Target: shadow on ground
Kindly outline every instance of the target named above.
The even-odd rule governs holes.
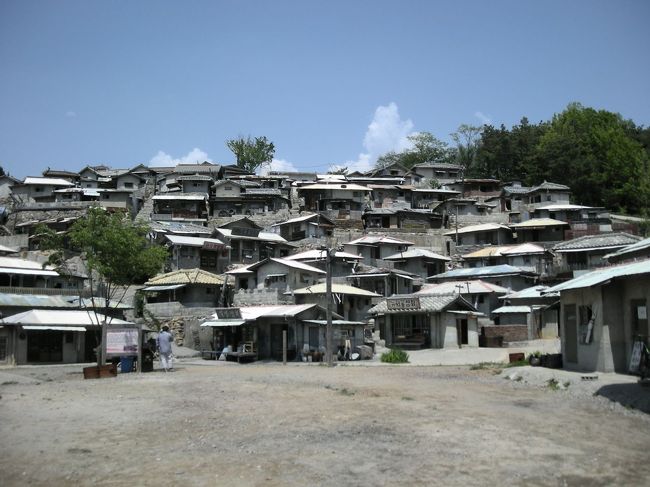
[[[626,383],[624,384],[612,384],[604,386],[597,390],[595,395],[601,396],[618,403],[627,408],[635,409],[650,415],[650,385],[642,385],[639,383]]]

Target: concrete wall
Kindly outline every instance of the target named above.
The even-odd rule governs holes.
[[[283,291],[290,289],[296,289],[319,283],[320,279],[325,277],[325,274],[318,273],[309,271],[291,268],[276,262],[270,261],[257,269],[257,287],[269,287],[279,289]],[[266,277],[271,274],[286,274],[285,281],[283,282],[269,283],[265,282]]]
[[[211,181],[182,181],[182,191],[185,193],[210,193],[210,185]]]
[[[215,188],[215,199],[226,197],[236,197],[240,196],[242,189],[238,185],[234,184],[225,183],[220,185]],[[229,187],[231,189],[225,189]]]

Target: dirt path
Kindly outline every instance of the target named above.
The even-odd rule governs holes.
[[[190,485],[338,486],[343,485],[647,485],[650,481],[650,415],[624,408],[599,397],[584,396],[504,379],[488,370],[470,370],[466,367],[323,367],[315,364],[286,366],[263,364],[241,366],[225,364],[207,367],[186,364],[173,373],[126,374],[114,379],[83,381],[79,373],[61,374],[52,381],[34,374],[31,380],[5,380],[0,387],[0,469],[4,485]]]

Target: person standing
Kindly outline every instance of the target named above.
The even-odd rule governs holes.
[[[173,336],[169,331],[169,327],[165,325],[162,327],[162,331],[158,334],[157,343],[158,349],[160,356],[161,365],[165,372],[173,370],[172,357],[172,348]]]

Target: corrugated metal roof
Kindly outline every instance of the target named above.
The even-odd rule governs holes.
[[[394,254],[390,256],[384,258],[384,260],[397,260],[419,258],[426,258],[445,261],[450,261],[451,258],[441,255],[427,249],[415,248],[408,250],[404,252]]]
[[[482,232],[498,230],[505,230],[509,232],[512,230],[505,225],[493,223],[487,223],[485,224],[473,225],[465,227],[458,229],[458,233],[454,230],[446,232],[442,235],[447,236],[451,236],[457,234],[455,233],[461,234],[477,232]]]
[[[74,186],[74,184],[64,179],[58,178],[31,177],[26,177],[22,184],[39,185],[64,186]]]
[[[173,284],[193,284],[216,285],[221,285],[224,281],[223,277],[197,268],[193,269],[182,269],[156,276],[145,283],[146,286],[164,285]]]
[[[552,249],[558,252],[579,251],[583,251],[601,249],[613,249],[637,243],[641,240],[641,237],[621,232],[582,236],[574,239],[556,244]]]
[[[623,256],[629,253],[640,251],[645,249],[650,248],[650,237],[645,239],[641,240],[636,243],[629,245],[615,252],[605,256],[605,258]]]
[[[78,308],[79,306],[69,301],[70,296],[50,295],[14,294],[16,293],[0,293],[0,307],[36,308]]]
[[[179,194],[175,193],[170,195],[156,195],[151,198],[154,200],[207,200],[208,196],[207,194]]]
[[[525,313],[531,313],[531,306],[503,306],[496,309],[491,312],[493,314],[504,314]]]
[[[7,317],[3,320],[5,324],[21,324],[44,325],[65,325],[98,326],[105,320],[114,325],[129,324],[134,323],[126,321],[108,317],[102,314],[84,310],[32,310]]]
[[[440,295],[447,294],[482,294],[491,293],[504,294],[509,291],[507,288],[493,284],[477,279],[478,280],[460,281],[449,281],[437,284],[429,284],[422,287],[420,291],[416,292],[417,295],[424,294]]]
[[[259,232],[258,236],[255,237],[239,235],[232,235],[232,229],[226,228],[217,228],[216,230],[226,238],[246,240],[253,240],[273,242],[282,243],[287,243],[286,239],[277,234],[269,232]]]
[[[322,260],[326,259],[326,250],[310,250],[308,251],[302,252],[285,257],[286,260],[303,260],[307,261]],[[334,257],[334,258],[347,259],[361,260],[364,258],[362,256],[353,254],[346,252],[340,251],[336,251]]]
[[[303,186],[298,189],[303,190],[329,190],[352,191],[360,191],[369,192],[372,190],[365,186],[350,183],[344,184],[314,184]]]
[[[555,292],[549,293],[550,286],[541,286],[534,286],[512,293],[502,296],[503,299],[528,299],[544,297],[559,297],[559,293]]]
[[[519,229],[537,228],[553,226],[569,226],[569,223],[563,221],[547,218],[534,218],[520,223],[508,225],[512,228]]]
[[[381,297],[381,295],[367,290],[344,284],[332,283],[332,292],[338,294],[351,295],[369,297]],[[320,283],[318,284],[294,290],[289,293],[302,295],[317,294],[326,294],[326,283]]]
[[[448,279],[479,278],[482,276],[488,277],[489,276],[510,275],[517,274],[533,274],[533,273],[511,265],[504,264],[504,265],[489,266],[470,268],[457,269],[426,278],[429,279]]]
[[[194,237],[188,236],[170,235],[166,235],[165,238],[169,240],[173,245],[181,245],[196,247],[203,247],[207,243],[219,246],[226,246],[223,242],[217,239],[213,238]]]
[[[557,292],[574,289],[578,289],[601,285],[613,279],[629,276],[648,274],[650,273],[650,259],[642,261],[616,266],[602,268],[582,275],[564,283],[552,287],[547,291],[552,292]]]
[[[265,306],[261,306],[241,307],[240,310],[242,318],[248,321],[252,321],[264,317],[294,317],[305,311],[317,306],[314,304],[305,304],[301,305],[287,305]]]
[[[365,236],[346,243],[345,245],[372,245],[380,243],[387,244],[392,244],[415,245],[411,242],[410,242],[396,238],[383,235],[367,235]]]
[[[322,274],[326,274],[326,272],[318,268],[311,266],[299,261],[280,258],[270,258],[270,261],[272,261],[288,267],[302,270],[310,272]]]

